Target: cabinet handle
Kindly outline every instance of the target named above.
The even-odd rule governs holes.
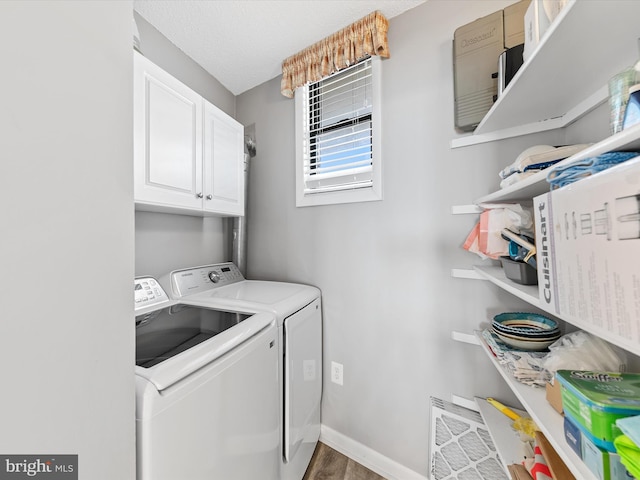
[[[203,194],[204,193],[200,192],[196,194],[197,198],[203,198]]]
[[[210,194],[206,196],[207,201],[208,200],[212,200],[212,198],[213,198],[211,194]]]

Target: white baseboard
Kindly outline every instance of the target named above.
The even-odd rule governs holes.
[[[362,444],[324,425],[321,425],[320,441],[335,450],[345,455],[388,480],[428,480],[428,478],[398,463]]]

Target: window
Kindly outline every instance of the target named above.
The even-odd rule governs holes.
[[[379,57],[370,57],[319,81],[299,88],[296,92],[296,206],[305,206],[382,200],[380,140],[379,126],[380,122],[380,88]]]

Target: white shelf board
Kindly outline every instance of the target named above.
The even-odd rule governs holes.
[[[554,168],[565,166],[573,162],[600,155],[612,151],[640,151],[640,123],[590,146],[575,155],[571,156],[555,165]],[[550,191],[550,187],[546,179],[548,173],[552,170],[548,169],[539,172],[515,184],[482,197],[476,200],[475,204],[503,202],[509,202],[519,200],[530,200],[534,197]]]
[[[482,338],[478,333],[483,348],[489,359],[539,428],[576,478],[582,480],[596,480],[596,478],[584,463],[566,442],[564,436],[563,417],[553,409],[546,399],[545,389],[525,385],[515,380],[500,364]]]
[[[476,129],[476,133],[483,133],[562,116],[607,84],[611,76],[636,62],[638,54],[637,50],[639,3],[624,1],[573,1],[569,2],[549,28],[538,47],[512,80],[491,110]]]
[[[524,125],[518,125],[500,130],[483,134],[475,133],[464,134],[451,140],[450,145],[452,149],[470,146],[479,144],[492,142],[498,140],[526,135],[561,128],[565,126],[561,118],[556,118]]]
[[[606,99],[606,86],[610,77],[627,67],[633,65],[637,59],[637,19],[640,14],[640,2],[619,0],[601,1],[570,1],[550,27],[536,49],[522,66],[471,136],[464,136],[451,142],[452,148],[503,138],[566,126],[576,120]]]
[[[490,281],[504,290],[534,306],[543,309],[538,296],[539,293],[537,285],[521,285],[512,281],[505,276],[503,269],[499,266],[474,266],[474,269],[480,277]]]
[[[476,397],[475,400],[479,411],[488,430],[505,469],[508,473],[508,466],[512,464],[519,464],[523,461],[527,454],[527,447],[521,439],[520,434],[513,427],[513,421],[490,404],[484,398]],[[525,411],[509,406],[508,407],[513,411],[522,417],[529,418],[529,414]]]
[[[586,331],[594,335],[635,355],[640,356],[640,346],[630,338],[624,338],[604,328],[566,318],[558,315],[539,300],[539,293],[537,285],[520,285],[506,278],[503,269],[499,266],[474,266],[474,270],[477,274],[479,278],[487,280],[515,296],[550,315],[563,320],[582,330]]]
[[[546,179],[548,170],[543,170],[534,174],[515,184],[487,195],[477,200],[478,204],[487,203],[510,202],[521,200],[525,200],[529,201],[533,198],[549,191],[550,187]]]

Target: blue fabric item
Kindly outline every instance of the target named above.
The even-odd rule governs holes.
[[[526,172],[532,170],[542,170],[550,167],[564,159],[560,159],[556,160],[528,165],[521,171]]]
[[[636,445],[640,445],[640,416],[632,416],[630,417],[621,418],[616,420],[616,424],[624,434],[632,440]]]
[[[553,190],[587,177],[638,156],[640,152],[610,152],[594,157],[588,158],[574,162],[566,166],[555,168],[547,175],[547,180]]]

